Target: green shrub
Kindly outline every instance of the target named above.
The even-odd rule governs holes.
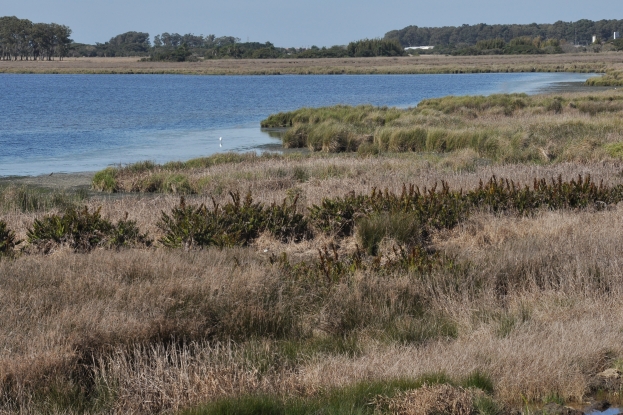
[[[216,246],[222,247],[240,245],[248,245],[264,231],[268,231],[281,240],[291,240],[299,241],[309,235],[309,231],[306,218],[296,210],[296,199],[291,205],[284,201],[282,205],[274,204],[268,207],[258,203],[254,203],[250,193],[242,200],[238,192],[230,192],[232,201],[222,206],[214,202],[214,207],[210,210],[205,205],[195,206],[187,206],[184,198],[180,199],[180,204],[172,210],[171,214],[162,213],[158,226],[165,234],[160,241],[165,246],[173,248],[182,247],[188,249],[197,247]]]
[[[4,221],[0,220],[0,257],[7,256],[7,257],[12,256],[14,252],[15,246],[19,244],[22,241],[17,240],[15,233],[9,229]]]
[[[32,227],[27,230],[28,242],[46,254],[56,246],[67,245],[77,252],[88,252],[98,247],[111,247],[120,248],[126,246],[148,245],[151,243],[146,234],[141,234],[134,221],[122,220],[115,225],[108,220],[101,217],[100,208],[90,212],[86,206],[81,210],[70,207],[62,214],[48,215],[41,219],[35,219]]]
[[[146,246],[150,246],[152,242],[147,233],[141,233],[137,225],[136,221],[126,219],[128,215],[126,212],[125,218],[117,222],[117,224],[111,229],[107,238],[107,245],[116,249],[132,247]]]
[[[187,249],[197,246],[201,247],[204,246],[214,245],[213,236],[216,232],[214,228],[214,224],[206,219],[208,212],[204,205],[197,207],[187,206],[183,197],[182,197],[178,206],[173,208],[170,216],[163,211],[158,226],[165,234],[159,241],[166,247],[175,248],[183,247]]]
[[[67,244],[73,249],[78,252],[87,252],[98,246],[102,246],[106,240],[108,235],[114,227],[111,222],[101,217],[99,208],[91,213],[86,206],[83,210],[79,211],[73,208],[68,208],[63,215],[51,215],[47,216],[42,219],[35,219],[31,229],[27,230],[28,241],[32,244],[47,252],[54,246],[58,245]]]
[[[285,199],[281,205],[273,204],[265,209],[265,229],[277,238],[283,242],[291,240],[299,242],[303,239],[310,238],[312,235],[307,218],[302,214],[297,211],[297,207],[298,195],[294,199],[289,205]]]
[[[361,216],[366,201],[366,197],[361,195],[357,197],[353,192],[344,197],[338,197],[333,199],[327,198],[323,199],[320,205],[314,205],[309,208],[309,218],[311,223],[319,230],[327,234],[334,234],[338,236],[342,236],[351,235],[354,229],[356,219]]]

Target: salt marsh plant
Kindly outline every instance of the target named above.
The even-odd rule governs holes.
[[[516,405],[523,395],[531,403],[555,394],[566,401],[583,399],[592,375],[621,355],[620,328],[607,317],[621,309],[620,231],[622,219],[616,203],[621,200],[620,167],[610,167],[607,185],[583,178],[525,181],[529,186],[495,178],[461,191],[460,186],[485,173],[477,172],[465,181],[442,186],[369,192],[364,186],[338,197],[323,190],[316,223],[311,211],[295,210],[318,229],[314,238],[284,244],[264,225],[262,238],[254,239],[255,231],[247,226],[235,246],[186,251],[181,249],[92,249],[87,253],[66,252],[49,256],[25,254],[12,261],[0,260],[0,291],[2,297],[0,341],[7,346],[0,359],[0,411],[11,412],[168,413],[197,408],[197,412],[264,407],[246,403],[247,397],[263,396],[267,406],[310,405],[314,411],[333,406],[324,398],[335,392],[344,401],[360,395],[362,412],[379,409],[369,404],[378,393],[391,398],[396,390],[420,388],[423,374],[436,372],[425,383],[482,389],[485,398],[472,400],[473,407],[490,414],[503,405]],[[237,202],[219,202],[219,221],[238,233],[240,226],[265,222],[271,205],[252,200],[243,215],[244,196]],[[179,206],[175,195],[155,198],[104,198],[111,211],[130,205],[146,225],[145,212],[164,211],[170,218]],[[353,236],[366,219],[381,224],[379,232],[395,242],[371,256]],[[431,233],[429,238],[418,242],[391,221],[405,216]],[[9,216],[12,229],[18,227],[41,214]],[[278,229],[288,229],[299,220],[286,211]],[[569,176],[572,165],[546,167]],[[186,206],[196,211],[202,205],[189,196]],[[517,172],[519,167],[495,166],[495,171]],[[536,172],[532,165],[521,172],[521,177]],[[288,208],[300,192],[292,192]],[[379,390],[372,383],[392,388]]]
[[[474,150],[483,158],[499,162],[533,162],[598,159],[606,155],[605,146],[622,140],[620,114],[623,109],[623,97],[617,90],[600,94],[569,94],[554,96],[529,96],[525,94],[507,94],[484,96],[449,97],[424,100],[415,108],[401,109],[365,105],[352,107],[342,105],[320,108],[303,108],[292,112],[275,114],[262,121],[263,127],[289,127],[283,137],[283,145],[287,148],[308,148],[313,151],[332,152],[357,151],[361,145],[366,145],[362,153],[370,153],[369,143],[374,143],[374,151],[447,153],[464,149]]]
[[[85,206],[81,211],[70,206],[64,213],[47,215],[40,219],[36,219],[27,232],[28,242],[38,250],[42,252],[47,253],[61,246],[68,246],[76,252],[88,252],[98,247],[111,247],[118,248],[132,246],[149,246],[151,242],[147,235],[140,232],[135,221],[127,220],[127,216],[115,224],[101,216],[99,208],[91,211]]]
[[[253,202],[250,192],[242,199],[238,192],[230,192],[231,201],[221,206],[213,200],[213,209],[208,209],[204,204],[197,206],[187,205],[185,200],[182,196],[179,205],[173,208],[170,215],[164,212],[158,225],[164,234],[160,241],[165,246],[173,248],[182,247],[188,249],[198,247],[205,247],[213,245],[221,247],[240,245],[247,245],[260,236],[262,232],[267,231],[277,238],[284,241],[291,240],[299,241],[311,234],[306,219],[296,208],[297,198],[290,203],[285,200],[281,205],[274,204],[267,206]]]

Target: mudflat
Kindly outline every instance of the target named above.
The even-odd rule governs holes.
[[[79,173],[54,173],[49,175],[29,176],[12,176],[0,177],[0,186],[8,185],[21,186],[34,186],[56,190],[67,189],[77,189],[90,187],[94,172],[81,172]]]
[[[141,61],[139,57],[117,58],[67,58],[61,61],[0,61],[0,73],[118,74],[187,74],[210,75],[313,74],[416,74],[441,73],[519,72],[601,72],[614,69],[623,69],[623,54],[615,52],[593,53],[550,55],[504,55],[482,56],[453,56],[431,55],[396,57],[299,59],[237,59],[203,60],[196,62],[159,62]]]

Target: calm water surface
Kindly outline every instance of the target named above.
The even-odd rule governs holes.
[[[592,75],[561,73],[530,73],[521,74],[309,76],[190,76],[168,75],[22,75],[0,74],[0,176],[19,175],[35,175],[53,172],[72,172],[100,170],[108,165],[148,160],[159,162],[188,159],[224,151],[243,151],[254,150],[280,142],[259,129],[259,122],[271,113],[292,110],[305,106],[313,107],[337,104],[367,104],[405,107],[414,106],[423,99],[451,95],[467,95],[512,92],[536,93],[561,82],[582,82]],[[218,137],[223,137],[223,145],[219,145]]]

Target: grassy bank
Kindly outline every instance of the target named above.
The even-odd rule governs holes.
[[[603,76],[591,78],[586,81],[587,85],[594,86],[623,86],[623,73],[619,70],[608,70]]]
[[[533,55],[493,56],[433,56],[378,58],[293,59],[227,59],[177,63],[173,62],[140,62],[138,58],[90,58],[66,59],[62,61],[0,61],[0,73],[115,74],[184,74],[207,75],[259,75],[282,74],[429,74],[452,73],[561,72],[601,73],[609,69],[621,69],[619,53],[603,53],[601,54],[570,54],[537,56]]]
[[[415,108],[402,110],[394,108],[366,106],[339,106],[319,108],[305,108],[286,113],[275,114],[261,122],[263,127],[289,127],[282,140],[285,148],[307,148],[312,151],[333,152],[358,152],[363,155],[371,155],[383,152],[406,152],[449,153],[459,151],[471,151],[478,157],[495,162],[523,162],[538,163],[597,160],[606,157],[618,157],[618,148],[622,142],[620,116],[623,106],[623,95],[617,90],[594,94],[569,94],[534,96],[522,94],[469,97],[452,97],[424,100]]]

